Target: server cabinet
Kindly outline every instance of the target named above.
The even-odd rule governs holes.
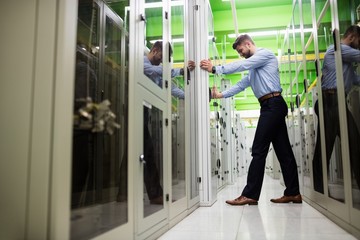
[[[121,226],[127,225],[129,221],[128,170],[128,90],[129,74],[128,67],[129,57],[128,50],[129,38],[128,29],[123,18],[121,17],[103,1],[79,1],[77,28],[77,39],[75,75],[72,160],[71,209],[71,224],[70,239],[85,239],[92,238],[102,235],[110,235],[120,231]],[[128,4],[123,3],[122,7],[123,13]]]
[[[171,27],[171,45],[173,50],[172,65],[173,69],[181,68],[184,69],[184,74],[172,78],[172,85],[184,91],[184,98],[180,98],[175,96],[171,96],[171,111],[173,127],[172,135],[172,147],[171,174],[172,182],[170,200],[171,198],[169,213],[170,219],[170,227],[182,219],[179,217],[187,215],[190,179],[189,175],[190,167],[189,136],[190,131],[189,126],[192,124],[189,120],[190,117],[189,104],[191,97],[192,72],[188,71],[188,60],[194,60],[189,58],[188,47],[191,43],[187,39],[189,30],[187,25],[188,13],[187,8],[190,8],[191,3],[182,0],[180,1],[171,1],[170,4],[171,19],[170,17]]]
[[[221,109],[222,123],[221,127],[222,135],[222,157],[221,155],[222,163],[221,161],[222,169],[222,173],[224,180],[224,184],[232,183],[232,179],[231,174],[232,176],[233,158],[233,149],[231,148],[232,136],[232,121],[231,117],[232,113],[231,105],[231,101],[230,97],[225,99],[221,99]],[[230,88],[230,79],[221,79],[221,91],[225,91],[226,89]]]
[[[132,124],[132,137],[130,141],[133,143],[133,176],[135,189],[134,196],[136,202],[135,215],[135,238],[143,239],[151,236],[155,237],[161,233],[161,229],[166,229],[168,219],[169,207],[168,203],[169,199],[170,189],[168,172],[170,164],[168,160],[171,156],[170,146],[171,138],[171,116],[169,110],[171,91],[171,71],[169,19],[169,1],[139,1],[136,10],[136,21],[135,25],[136,39],[136,59],[134,63],[137,67],[134,79],[135,83],[134,92],[132,99],[135,103],[133,112],[129,120]]]
[[[299,91],[300,96],[298,104],[301,109],[302,120],[299,124],[301,129],[303,157],[302,164],[303,168],[304,196],[315,206],[321,206],[321,210],[333,220],[357,236],[359,235],[359,226],[354,222],[360,218],[356,206],[358,189],[357,178],[359,168],[354,160],[359,158],[357,147],[359,133],[356,126],[357,87],[353,85],[354,80],[345,80],[343,75],[344,67],[351,66],[352,71],[356,71],[356,66],[343,64],[347,61],[342,55],[342,47],[340,42],[347,27],[358,22],[355,10],[359,4],[357,1],[342,1],[340,5],[339,1],[314,1],[300,0],[294,2],[293,24],[294,28],[299,27],[300,31],[298,37],[294,36],[295,46],[301,46],[302,54],[302,63],[297,66],[293,72],[297,76],[299,84],[303,79],[303,92]],[[326,50],[333,59],[333,65],[336,70],[336,88],[329,90],[323,87],[323,81],[324,57]],[[298,23],[294,19],[299,19]]]

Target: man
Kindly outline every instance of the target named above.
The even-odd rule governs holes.
[[[237,51],[246,60],[234,62],[220,66],[213,66],[210,60],[202,60],[200,66],[202,69],[215,74],[227,74],[249,70],[249,74],[236,84],[227,90],[221,93],[213,86],[212,98],[225,98],[230,97],[244,90],[250,85],[261,106],[260,115],[252,147],[252,160],[248,172],[247,183],[240,197],[233,200],[227,200],[226,203],[233,205],[257,205],[260,195],[264,174],[265,163],[270,143],[272,143],[280,164],[286,187],[284,195],[280,198],[270,200],[275,203],[302,203],[302,198],[299,191],[299,187],[297,167],[294,155],[292,151],[287,132],[285,120],[285,116],[287,116],[288,108],[284,100],[281,95],[282,90],[280,86],[278,63],[276,56],[268,50],[261,48],[257,48],[250,36],[245,34],[239,36],[233,44],[233,49]]]
[[[162,80],[163,66],[161,65],[162,61],[162,41],[158,41],[156,42],[155,42],[150,51],[145,57],[144,55],[144,74],[148,77],[155,83],[159,86],[162,87]],[[181,99],[184,99],[184,91],[181,89],[172,84],[171,87],[171,93],[172,95]],[[184,69],[182,68],[178,68],[176,69],[172,69],[171,72],[171,78],[173,78],[177,76],[184,75]],[[188,61],[188,65],[187,67],[191,72],[195,67],[195,65],[194,61]]]
[[[332,152],[336,137],[340,137],[340,127],[339,120],[336,75],[336,69],[334,45],[331,45],[326,51],[323,64],[321,84],[323,101],[326,149],[326,154],[327,166],[329,166],[331,154]],[[341,40],[340,48],[341,49],[345,95],[347,96],[354,84],[359,84],[360,82],[359,76],[356,75],[353,63],[360,63],[360,52],[358,49],[360,46],[360,26],[353,25],[346,30]],[[347,117],[349,133],[349,145],[351,165],[357,184],[360,188],[360,164],[359,159],[360,155],[358,145],[360,141],[359,130],[353,117],[348,108],[347,109]],[[320,135],[319,125],[318,124],[317,137],[313,161],[313,170],[314,190],[324,194],[323,180],[323,176],[321,160]],[[318,110],[318,102],[317,101],[314,106],[315,112],[319,117]]]

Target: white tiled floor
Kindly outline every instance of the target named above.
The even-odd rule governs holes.
[[[284,239],[289,240],[303,239],[310,240],[350,240],[357,239],[348,233],[305,202],[301,204],[275,204],[270,202],[271,198],[279,197],[283,195],[284,187],[280,185],[279,180],[274,180],[266,175],[265,176],[263,187],[258,206],[231,206],[225,203],[225,200],[237,198],[243,188],[246,180],[246,176],[239,178],[236,184],[228,186],[218,193],[218,200],[210,207],[200,207],[187,217],[159,238],[159,240],[241,240],[280,240]]]

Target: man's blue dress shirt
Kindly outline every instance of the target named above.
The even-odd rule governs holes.
[[[274,92],[282,92],[282,89],[280,85],[280,82],[278,66],[278,61],[275,55],[270,51],[266,49],[262,48],[257,48],[255,53],[250,57],[246,59],[239,61],[234,62],[220,66],[216,66],[216,74],[230,74],[236,72],[240,72],[248,70],[248,75],[227,90],[223,91],[222,93],[225,98],[230,97],[244,90],[250,85],[256,97],[259,98],[267,94]]]
[[[160,87],[162,88],[162,77],[163,69],[162,65],[152,65],[150,61],[147,56],[144,56],[144,74],[148,77],[156,84]],[[184,99],[184,91],[176,86],[172,84],[171,85],[171,95],[181,99]],[[180,68],[176,69],[172,69],[171,72],[171,78],[175,77],[180,75]]]
[[[351,89],[354,84],[360,84],[360,77],[356,75],[353,63],[357,62],[358,64],[360,61],[360,51],[349,46],[345,44],[341,44],[341,49],[343,72],[345,92],[348,93]],[[337,89],[336,78],[336,67],[334,51],[334,45],[331,45],[326,52],[324,58],[322,73],[322,77],[321,84],[323,90],[332,89]]]

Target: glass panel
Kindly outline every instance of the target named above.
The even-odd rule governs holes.
[[[129,15],[129,0],[126,1],[107,1],[109,7],[120,16],[121,19],[125,19],[124,28],[122,31],[122,38],[120,39],[118,33],[117,26],[115,26],[112,20],[107,15],[106,20],[106,29],[105,58],[105,62],[107,62],[105,69],[105,77],[109,79],[107,81],[113,81],[112,85],[114,89],[118,88],[118,84],[116,82],[116,76],[124,79],[124,85],[116,90],[118,94],[112,95],[111,100],[114,106],[121,115],[117,118],[120,123],[121,128],[119,129],[120,133],[119,143],[118,147],[122,148],[122,156],[120,156],[120,165],[119,184],[117,196],[117,202],[124,202],[128,200],[128,192],[127,188],[128,182],[128,159],[127,148],[128,130],[127,132],[128,124],[128,74],[129,76],[128,67],[129,53],[128,49],[129,43],[128,35],[129,25],[128,21]],[[107,93],[111,93],[111,87],[109,84]],[[116,65],[112,64],[114,60],[117,64]],[[120,48],[125,48],[122,52]],[[123,214],[127,213],[127,209]]]
[[[312,31],[312,17],[311,0],[305,0],[302,5],[303,17],[304,39],[305,49],[306,67],[305,65],[306,73],[306,99],[301,102],[301,105],[303,105],[308,109],[307,128],[307,154],[308,158],[304,158],[304,185],[308,187],[312,186],[310,175],[310,167],[314,155],[315,145],[315,128],[316,118],[313,113],[314,105],[315,101],[317,97],[316,85],[317,81],[316,66],[317,62],[315,50],[315,45],[314,37]]]
[[[190,152],[191,156],[190,165],[190,199],[193,199],[199,196],[199,161],[196,156],[198,156],[198,150],[196,142],[197,134],[197,128],[196,124],[190,124],[190,132],[192,133],[192,137],[190,140]],[[195,24],[191,27],[193,27],[193,34],[189,34],[193,37],[190,39],[190,43],[189,48],[192,48],[191,43],[195,43],[198,31],[196,31],[199,24]],[[198,107],[192,99],[190,101],[190,112],[193,113],[197,112]],[[191,19],[195,22],[198,21],[196,17],[198,12],[193,8]],[[194,114],[189,116],[192,122],[196,122],[198,117]],[[194,48],[190,55],[196,56],[198,49]],[[191,84],[192,89],[196,89],[195,88],[194,84]],[[194,78],[195,79],[190,79],[195,82],[198,79]],[[195,97],[195,93],[192,93],[191,96]]]
[[[125,49],[121,48],[121,37],[123,33],[119,24],[121,20],[109,11],[105,22],[100,19],[102,12],[109,8],[101,7],[93,1],[79,1],[78,16],[78,25],[76,61],[75,93],[74,106],[73,148],[71,210],[71,239],[88,239],[128,222],[127,185],[127,177],[121,178],[120,169],[121,163],[127,164],[127,120],[127,95],[125,95],[128,79],[124,72],[126,60],[121,58],[128,58]],[[120,189],[125,194],[119,196]],[[99,35],[102,31],[106,35]],[[125,166],[124,171],[128,171]]]
[[[145,186],[144,191],[144,218],[154,213],[163,209],[163,139],[163,112],[159,109],[155,107],[148,104],[144,103],[143,112],[144,116],[143,137],[143,148],[145,164],[144,165],[144,175],[143,177]]]
[[[319,103],[317,100],[314,105],[314,111],[316,115],[315,121],[317,124],[316,129],[316,140],[313,159],[313,172],[314,190],[321,193],[324,193],[323,175],[323,166],[321,145],[321,141],[320,132],[320,124],[322,124],[324,120],[332,121],[331,116],[326,116],[326,110],[329,108],[325,108],[331,101],[328,96],[328,94],[324,95],[322,90],[318,94],[318,98],[322,95],[324,118],[320,115],[319,108]],[[318,38],[318,43],[321,67],[323,72],[324,60],[324,56],[327,49],[332,43],[331,30],[331,15],[329,3],[325,1],[316,1],[315,5],[315,9],[318,26],[317,30]],[[332,149],[335,139],[331,141],[329,133],[325,133],[325,143],[327,151],[326,156],[327,161],[329,164],[331,155]],[[320,80],[318,80],[317,85],[322,87],[317,87],[317,90],[323,89],[324,80],[323,78]],[[334,114],[335,119],[338,119],[338,113],[337,109],[331,110]],[[333,128],[326,121],[324,126],[326,131],[326,128]],[[336,127],[339,128],[339,124],[335,122]],[[334,181],[334,176],[332,179],[329,183]],[[336,154],[339,158],[339,152]],[[333,157],[333,163],[336,157]],[[336,97],[336,94],[332,94],[332,95]],[[329,130],[333,131],[334,127],[333,129]],[[329,143],[332,141],[333,143]],[[330,176],[331,174],[327,174]]]
[[[359,55],[360,34],[359,27],[353,27],[352,31],[348,28],[352,25],[357,24],[360,20],[356,14],[356,9],[360,9],[360,0],[343,0],[338,6],[339,25],[340,27],[339,31],[342,39],[346,39],[341,46],[342,55],[343,77],[345,89],[347,119],[349,143],[349,152],[351,173],[350,171],[352,183],[352,200],[354,208],[360,209],[360,192],[359,188],[360,184],[360,150],[359,146],[360,138],[360,89],[359,84],[360,80],[359,75],[359,64],[354,60],[348,60],[351,52]],[[348,41],[352,36],[356,38],[350,43]],[[346,30],[350,30],[349,35],[345,35]],[[345,48],[349,46],[352,48]]]
[[[230,166],[227,163],[227,155],[223,156],[227,149],[221,143],[226,140],[229,146],[231,134],[222,135],[221,132],[229,133],[232,129],[231,112],[226,113],[227,117],[230,121],[225,124],[225,112],[218,108],[220,104],[223,108],[227,107],[226,111],[230,111],[230,103],[231,99],[211,99],[209,106],[209,112],[214,111],[210,115],[210,135],[211,139],[210,143],[211,163],[211,179],[208,180],[213,184],[213,179],[217,178],[217,184],[213,186],[211,185],[212,190],[211,193],[216,195],[217,189],[223,187],[226,181],[231,180],[226,178],[230,176],[230,172],[235,173],[230,169],[225,168]],[[214,21],[209,7],[208,22],[208,44],[209,58],[211,59],[214,66],[220,65],[221,61],[216,44],[214,29]],[[221,75],[214,74],[209,76],[209,84],[210,90],[213,86],[222,91],[225,84],[222,84]],[[231,86],[231,81],[227,79],[222,81],[226,82],[227,87]],[[226,52],[225,41],[221,46],[224,53]],[[229,174],[225,174],[227,169]],[[220,103],[224,103],[226,100],[226,105]],[[225,151],[219,151],[224,148]],[[227,128],[225,131],[226,125],[228,124]],[[210,91],[208,95],[211,95]],[[224,116],[224,119],[221,117]]]
[[[338,109],[338,102],[336,88],[334,48],[331,43],[332,39],[327,37],[332,31],[331,26],[330,7],[326,7],[325,2],[316,2],[316,11],[322,10],[324,8],[326,9],[325,14],[318,29],[319,41],[319,49],[320,53],[326,51],[322,64],[322,72],[321,87],[324,126],[325,131],[325,154],[328,184],[328,193],[330,197],[339,201],[344,202],[344,188],[341,147],[339,118]],[[319,131],[317,131],[318,135],[313,162],[314,182],[314,190],[324,194],[324,189],[322,167],[322,156],[324,153],[320,151],[320,138]],[[314,108],[318,116],[318,104],[315,104]],[[322,116],[320,114],[320,124],[321,120]]]
[[[144,60],[144,73],[151,81],[155,83],[158,87],[163,88],[162,78],[163,70],[162,72],[163,46],[162,38],[163,34],[163,15],[162,0],[145,0],[145,19],[146,17],[145,25],[146,23],[145,32]]]
[[[301,27],[301,9],[298,2],[296,2],[294,7],[293,14],[292,25],[289,30],[292,42],[289,44],[293,44],[291,51],[293,59],[291,65],[291,75],[290,79],[289,92],[291,96],[293,107],[297,109],[295,113],[300,123],[300,127],[301,135],[304,140],[302,147],[304,155],[309,155],[309,144],[308,140],[310,131],[309,126],[307,123],[308,117],[308,110],[307,106],[308,102],[308,98],[307,94],[305,90],[306,78],[306,65],[304,65],[303,46],[303,42],[302,35],[300,31]],[[303,165],[303,175],[305,183],[308,178],[308,172],[307,170],[308,166],[307,159],[303,157],[302,158],[296,157],[297,167],[301,164]],[[295,138],[293,138],[292,143],[293,143],[293,147],[296,146]],[[301,163],[299,159],[304,159]]]
[[[185,83],[183,75],[178,75],[172,79],[172,99],[171,103],[172,117],[172,202],[181,199],[186,196],[185,173],[185,114],[184,95]],[[171,19],[171,23],[173,46],[174,53],[173,54],[173,68],[183,68],[184,66],[184,5],[173,6],[171,11],[172,15]],[[174,94],[175,90],[182,94]]]

